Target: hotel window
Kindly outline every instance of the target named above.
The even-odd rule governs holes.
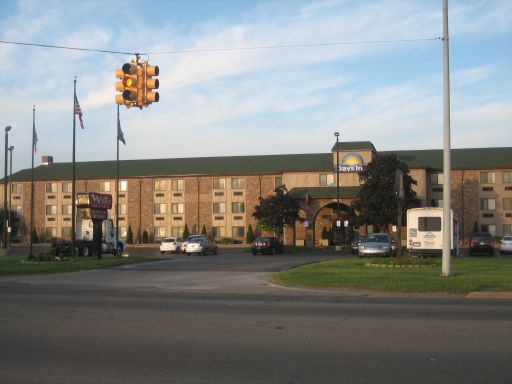
[[[443,173],[434,173],[430,175],[430,179],[431,185],[443,185],[444,183],[444,177]]]
[[[128,214],[127,213],[127,205],[125,204],[119,204],[119,214],[124,215]]]
[[[512,171],[504,171],[502,174],[502,179],[503,183],[512,183]]]
[[[118,191],[127,191],[127,181],[125,180],[120,180],[118,186]]]
[[[99,186],[100,193],[101,192],[110,192],[111,190],[110,185],[110,181],[100,181]]]
[[[481,198],[480,201],[480,209],[483,210],[495,210],[495,199],[493,198]]]
[[[173,203],[172,206],[172,213],[175,214],[183,214],[184,212],[184,204],[182,203]]]
[[[165,227],[158,226],[160,227],[154,227],[154,231],[155,235],[156,238],[160,238],[165,237]]]
[[[62,237],[62,238],[67,239],[71,239],[72,228],[70,227],[64,227],[61,229]]]
[[[234,226],[233,228],[232,226],[232,237],[235,238],[243,238],[245,234],[245,228],[243,227],[238,226]]]
[[[480,172],[480,183],[483,184],[494,184],[495,182],[495,176],[494,172]]]
[[[279,176],[277,177],[275,177],[274,180],[275,188],[277,188],[283,185],[283,177]]]
[[[225,183],[226,179],[222,178],[214,178],[213,181],[213,189],[225,189]]]
[[[22,192],[22,184],[18,183],[14,183],[16,184],[11,184],[11,193],[14,194],[21,194]]]
[[[496,226],[493,224],[482,224],[480,227],[481,232],[487,232],[494,236],[496,235]]]
[[[443,203],[443,200],[441,199],[432,199],[431,202],[431,207],[442,207]]]
[[[171,182],[172,186],[172,190],[175,191],[184,190],[184,179],[173,179]]]
[[[165,180],[154,180],[154,190],[157,191],[162,191],[166,190],[167,184],[166,185],[167,181]]]
[[[183,236],[184,228],[185,227],[177,226],[173,226],[171,229],[171,236],[177,237],[180,238]]]
[[[12,206],[12,212],[20,216],[21,218],[23,211],[22,206],[20,205],[16,205]]]
[[[57,228],[55,227],[47,227],[45,231],[47,241],[53,238],[56,238],[57,234]]]
[[[126,239],[127,237],[127,227],[125,226],[120,226],[120,234],[121,238]]]
[[[330,173],[328,174],[320,174],[319,178],[319,182],[320,186],[330,186],[334,185],[334,174]]]
[[[72,205],[62,205],[62,215],[72,215]]]
[[[235,178],[231,179],[231,185],[232,189],[244,189],[245,187],[245,179],[243,178]]]
[[[226,237],[226,232],[225,227],[214,227],[216,226],[212,227],[212,237],[215,239],[219,239],[225,237]]]
[[[503,201],[503,209],[506,210],[512,210],[512,198],[504,198]]]
[[[57,214],[57,206],[55,205],[46,205],[46,215],[48,215],[52,216]]]
[[[57,191],[57,184],[55,183],[46,183],[45,189],[46,191],[46,193],[56,193]]]
[[[61,184],[62,192],[65,193],[72,193],[72,183],[70,182],[64,182]]]
[[[503,235],[506,236],[511,236],[512,234],[512,224],[504,224],[503,227]]]
[[[166,213],[166,204],[164,203],[155,203],[154,206],[154,214],[162,214]]]
[[[242,202],[233,202],[232,205],[232,213],[244,213],[245,204]]]
[[[213,203],[213,213],[219,214],[220,213],[225,213],[226,211],[226,204],[224,203]]]

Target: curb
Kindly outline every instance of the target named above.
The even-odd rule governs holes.
[[[480,292],[471,292],[466,295],[466,298],[475,299],[497,299],[512,300],[512,292],[502,291],[493,292],[489,291],[482,291]]]

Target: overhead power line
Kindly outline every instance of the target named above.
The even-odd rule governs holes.
[[[261,46],[242,47],[220,48],[209,48],[189,50],[162,51],[158,52],[151,52],[143,53],[96,49],[43,44],[0,40],[0,43],[7,44],[38,47],[45,48],[72,50],[93,52],[117,54],[130,55],[146,55],[173,54],[196,53],[234,51],[254,50],[273,49],[305,48],[308,47],[323,47],[328,46],[351,45],[386,44],[442,40],[442,37],[432,37],[430,38],[402,39],[386,40],[372,40],[364,41],[342,42],[318,43],[308,43],[284,44]]]

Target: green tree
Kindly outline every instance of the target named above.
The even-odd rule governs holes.
[[[147,230],[144,230],[142,236],[142,242],[143,244],[147,244],[149,241],[149,235]]]
[[[389,224],[396,224],[398,215],[398,203],[394,192],[396,170],[402,170],[403,176],[404,196],[402,214],[402,222],[406,224],[406,213],[407,209],[420,206],[420,201],[416,196],[416,192],[412,190],[412,186],[418,183],[411,177],[407,164],[399,160],[396,154],[378,156],[368,164],[365,170],[359,173],[359,177],[361,182],[361,189],[358,195],[358,200],[355,201],[352,206],[353,211],[359,212],[359,219],[360,223],[375,225],[377,230],[384,228]]]
[[[190,233],[187,225],[186,223],[184,229],[182,238],[185,239],[190,236]]]
[[[252,216],[256,218],[258,227],[266,231],[276,232],[280,238],[282,234],[284,225],[290,225],[297,221],[303,222],[298,213],[299,209],[298,202],[288,195],[286,186],[283,185],[276,188],[273,194],[265,198],[259,198],[259,205],[256,206]]]
[[[253,231],[252,226],[250,223],[247,230],[246,239],[246,243],[251,244],[254,240],[254,235]]]
[[[37,234],[37,232],[35,228],[32,228],[31,235],[31,242],[33,243],[37,243],[39,242],[39,238]]]
[[[127,241],[126,239],[127,244],[133,244],[133,232],[131,226],[129,225],[127,232]]]
[[[201,235],[207,235],[207,232],[206,227],[204,224],[201,231]]]

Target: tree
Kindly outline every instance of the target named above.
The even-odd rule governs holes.
[[[190,236],[190,233],[187,225],[185,222],[185,225],[182,237],[184,238],[182,239],[185,239]]]
[[[133,244],[133,232],[131,226],[129,225],[127,232],[127,241],[126,239],[127,244]]]
[[[253,225],[249,224],[246,236],[246,242],[247,244],[251,244],[254,240],[254,235],[253,231],[252,226]]]
[[[207,235],[207,232],[206,227],[204,224],[201,231],[201,235]]]
[[[256,218],[257,222],[257,226],[263,230],[277,233],[280,237],[283,231],[284,225],[290,225],[297,221],[303,222],[298,213],[299,209],[298,202],[286,193],[287,189],[285,185],[281,185],[275,189],[273,194],[265,198],[260,197],[259,202],[260,204],[256,206],[252,216]]]
[[[407,209],[420,206],[420,200],[416,197],[416,193],[412,189],[412,185],[418,184],[410,175],[407,164],[399,160],[396,154],[390,154],[378,156],[367,165],[366,169],[359,174],[360,180],[362,184],[357,200],[352,205],[353,210],[360,213],[359,219],[361,223],[370,224],[374,225],[378,229],[384,228],[391,223],[397,224],[398,211],[397,201],[394,190],[395,182],[395,174],[396,170],[401,170],[403,174],[404,200],[403,199],[402,220],[405,224]]]
[[[149,235],[147,230],[144,230],[142,236],[142,242],[143,244],[147,244],[149,241]]]

